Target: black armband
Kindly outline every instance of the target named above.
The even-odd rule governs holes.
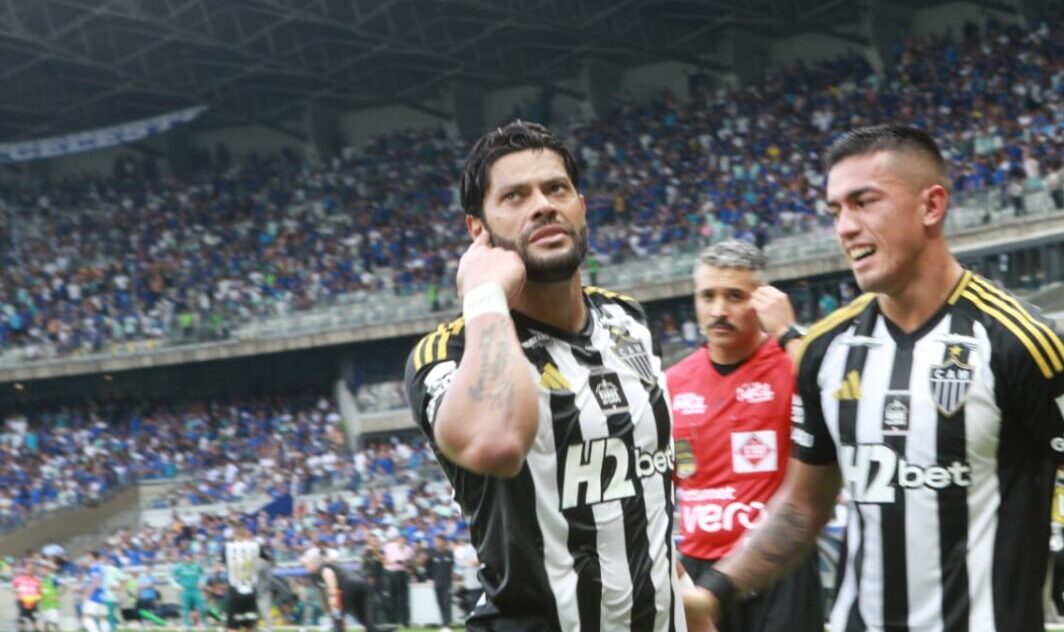
[[[705,572],[700,579],[699,584],[713,594],[719,603],[722,612],[727,612],[732,606],[736,600],[737,588],[733,580],[727,575],[714,567],[710,567]]]

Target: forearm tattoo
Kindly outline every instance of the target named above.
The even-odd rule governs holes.
[[[494,406],[500,407],[500,412],[509,412],[512,408],[514,396],[514,386],[507,373],[511,360],[510,356],[512,352],[507,343],[507,322],[499,319],[485,325],[479,336],[480,347],[479,362],[479,371],[476,379],[467,392],[471,399],[478,402],[488,401]]]
[[[817,532],[813,518],[793,503],[783,503],[774,510],[760,526],[728,572],[743,591],[758,590],[783,574],[800,559],[815,543]]]

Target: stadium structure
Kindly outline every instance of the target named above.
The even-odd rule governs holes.
[[[1062,4],[1045,0],[441,0],[0,0],[0,73],[6,89],[0,104],[0,439],[0,556],[13,560],[57,544],[70,563],[90,549],[108,549],[135,574],[148,559],[162,578],[176,559],[158,540],[171,531],[206,547],[209,526],[239,512],[277,513],[290,527],[270,539],[277,547],[275,574],[283,578],[312,536],[299,522],[374,509],[374,524],[326,528],[343,561],[364,561],[364,537],[417,539],[463,528],[419,439],[400,387],[406,356],[420,337],[459,313],[453,278],[462,235],[453,182],[469,140],[513,117],[543,121],[572,143],[589,178],[592,234],[598,217],[608,227],[585,278],[642,301],[672,359],[697,341],[689,331],[692,264],[702,245],[736,233],[766,245],[772,283],[788,292],[806,323],[852,297],[855,287],[818,200],[818,152],[842,129],[887,113],[951,132],[950,161],[985,166],[950,174],[963,188],[947,226],[961,263],[1024,294],[1055,318],[1064,312],[1064,232]],[[974,62],[1002,99],[949,100],[927,87],[959,80],[948,71],[988,46],[1018,54],[1029,81],[1006,80],[1017,68]],[[725,145],[740,157],[712,165],[732,180],[727,190],[690,179],[701,159]],[[431,590],[414,580],[410,603],[415,625],[440,623]],[[16,619],[7,590],[0,587],[0,630]],[[63,596],[64,629],[76,629],[73,589]],[[278,588],[279,603],[301,594],[296,581]],[[1009,98],[1024,103],[1020,117],[1010,116]],[[316,451],[311,458],[291,455],[293,445]]]

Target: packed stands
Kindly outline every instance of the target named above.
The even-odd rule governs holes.
[[[0,438],[0,529],[17,526],[36,513],[97,502],[111,492],[139,480],[189,477],[189,481],[158,501],[161,505],[214,503],[255,495],[274,496],[290,492],[304,492],[349,482],[354,470],[341,464],[351,462],[335,406],[322,396],[310,396],[138,407],[99,406],[82,409],[60,409],[8,416]]]
[[[107,351],[128,340],[191,341],[226,337],[241,322],[381,292],[414,296],[438,306],[467,240],[456,201],[455,181],[466,147],[435,130],[383,135],[368,146],[321,163],[303,160],[291,152],[236,161],[220,147],[210,167],[189,182],[142,178],[73,181],[38,189],[7,188],[0,197],[22,207],[19,250],[6,253],[0,287],[0,349],[16,350],[18,360]],[[973,26],[953,36],[913,39],[898,46],[898,64],[877,74],[860,55],[769,71],[762,80],[738,90],[695,90],[687,103],[667,95],[649,104],[624,101],[610,117],[574,125],[568,132],[582,165],[596,261],[604,264],[691,248],[702,242],[733,234],[762,244],[784,235],[806,232],[827,221],[820,209],[820,150],[835,133],[867,122],[902,119],[929,130],[947,151],[958,195],[994,195],[1017,214],[1026,213],[1024,192],[1048,189],[1057,208],[1064,208],[1064,69],[1064,23],[1059,21],[1029,30],[989,22],[983,34]]]

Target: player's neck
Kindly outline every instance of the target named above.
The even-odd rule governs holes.
[[[879,294],[878,301],[882,313],[903,331],[910,334],[929,320],[944,304],[962,276],[964,270],[948,250],[944,254],[929,264],[921,264],[917,269],[920,273],[897,292]]]
[[[511,308],[535,320],[569,333],[578,333],[584,326],[588,315],[584,302],[580,273],[576,272],[569,281],[547,284],[527,282],[521,293],[514,301]]]
[[[750,343],[725,347],[719,345],[715,346],[707,344],[707,348],[711,362],[720,365],[735,365],[745,361],[754,355],[764,342],[767,335],[763,332],[758,332],[757,336],[751,339]]]

